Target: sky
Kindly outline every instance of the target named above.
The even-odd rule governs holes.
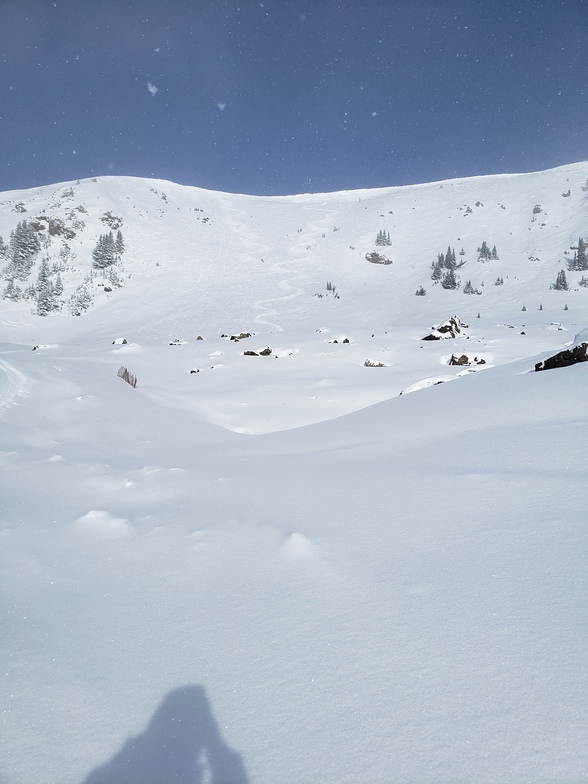
[[[218,0],[144,0],[0,0],[0,27],[3,39],[0,57],[0,191],[102,175],[127,175],[158,178],[220,191],[270,195],[391,186],[478,175],[539,170],[588,159],[588,3],[583,0],[323,0]]]

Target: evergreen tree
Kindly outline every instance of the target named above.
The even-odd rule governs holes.
[[[53,288],[54,293],[56,298],[62,295],[64,289],[62,280],[60,275],[58,271],[56,278]]]
[[[441,284],[444,289],[453,290],[459,288],[460,284],[459,279],[456,278],[455,273],[453,269],[449,269],[444,275]]]
[[[426,291],[423,286],[420,286],[416,291],[416,296],[424,296],[426,295]]]
[[[28,221],[24,220],[17,224],[17,227],[11,232],[9,244],[9,263],[5,275],[9,277],[24,281],[28,276],[34,263],[34,258],[40,250],[41,246],[37,233]]]
[[[465,294],[472,295],[481,295],[481,291],[473,287],[473,286],[469,280],[465,285],[463,290]]]
[[[97,269],[104,269],[114,264],[119,260],[115,246],[115,241],[111,230],[108,234],[100,235],[96,245],[92,252],[93,267]]]
[[[578,241],[577,249],[574,255],[574,260],[568,264],[570,270],[581,271],[588,270],[588,248],[584,239],[581,236]]]
[[[488,261],[492,258],[492,252],[489,248],[486,241],[484,240],[481,246],[477,249],[478,255],[478,262],[484,262]]]
[[[497,260],[499,259],[497,251],[496,245],[494,245],[491,252],[491,259],[493,260]]]
[[[31,283],[24,290],[22,294],[22,298],[26,300],[36,300],[36,286]]]
[[[44,258],[41,263],[38,274],[36,288],[37,310],[37,314],[41,316],[47,316],[54,309],[55,303],[54,288],[50,276],[50,271],[47,259]]]
[[[86,279],[75,290],[69,300],[69,308],[72,315],[79,316],[91,306],[92,302],[92,295],[88,287],[90,281]]]
[[[117,232],[115,242],[115,249],[116,253],[120,256],[124,252],[125,248],[123,237],[121,230],[119,229]],[[390,245],[390,242],[386,243]]]
[[[569,286],[566,277],[565,272],[563,269],[558,272],[556,280],[554,284],[552,284],[550,288],[554,290],[565,290],[565,291],[569,290]]]
[[[14,280],[10,279],[3,293],[3,298],[13,301],[17,301],[21,299],[21,291],[19,287],[14,284]]]
[[[447,269],[455,269],[456,265],[456,261],[455,250],[448,246],[447,252],[445,258],[445,265]]]
[[[432,267],[431,278],[435,282],[439,281],[443,277],[443,273],[441,265],[439,261],[433,262],[431,266]]]

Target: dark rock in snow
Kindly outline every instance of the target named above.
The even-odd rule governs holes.
[[[464,329],[468,328],[468,325],[463,322],[456,316],[452,316],[442,324],[434,327],[432,332],[428,335],[422,338],[422,340],[429,340],[451,339],[461,335]]]
[[[588,361],[588,342],[584,342],[568,350],[564,350],[549,358],[540,362],[535,365],[535,371],[565,367],[582,362]]]

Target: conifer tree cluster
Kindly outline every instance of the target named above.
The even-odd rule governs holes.
[[[566,277],[565,272],[563,269],[558,272],[555,283],[552,284],[550,288],[553,290],[568,291],[569,287]]]
[[[37,232],[29,221],[23,219],[12,232],[7,246],[0,238],[1,247],[0,252],[2,256],[8,263],[3,272],[4,279],[25,281],[28,277],[34,264],[36,256],[42,248]]]
[[[478,256],[478,261],[483,263],[492,260],[498,260],[499,258],[495,244],[491,251],[487,243],[484,239],[481,246],[477,248]]]
[[[389,232],[384,231],[380,229],[377,234],[377,237],[375,242],[376,246],[388,246],[392,245]]]
[[[119,262],[124,249],[124,241],[121,232],[119,228],[115,238],[112,231],[107,234],[100,235],[96,245],[92,252],[93,266],[96,269],[105,269]]]
[[[586,241],[581,237],[580,237],[574,253],[574,257],[572,261],[568,262],[568,267],[570,271],[584,271],[588,270],[588,247]]]
[[[435,282],[441,282],[442,287],[446,289],[456,289],[460,287],[460,280],[455,276],[455,271],[463,266],[467,262],[463,261],[457,263],[456,258],[455,249],[448,246],[446,254],[438,253],[437,261],[432,263],[431,268],[431,279]]]
[[[483,293],[478,289],[473,287],[473,286],[470,280],[468,280],[463,289],[464,293],[470,295],[480,295]]]
[[[36,311],[38,315],[45,316],[49,315],[53,311],[60,309],[59,297],[63,294],[63,284],[59,272],[53,282],[47,258],[43,258],[39,270],[35,287],[36,303]]]

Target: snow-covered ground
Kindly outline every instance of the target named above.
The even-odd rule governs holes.
[[[534,363],[588,336],[588,289],[578,285],[583,273],[567,270],[579,237],[588,234],[588,163],[533,174],[478,178],[379,190],[266,198],[209,192],[165,182],[112,177],[0,194],[0,231],[6,242],[19,221],[53,215],[78,228],[67,242],[75,257],[63,272],[63,310],[41,318],[30,301],[0,300],[0,399],[2,664],[2,784],[320,784],[408,784],[414,782],[579,782],[588,775],[586,693],[587,363],[535,374]],[[89,281],[94,304],[78,318],[67,314],[67,299],[91,269],[91,249],[110,225],[101,218],[108,212],[122,220],[124,287],[105,293],[103,280]],[[450,244],[467,263],[456,273],[483,294],[444,290],[430,279],[431,264]],[[453,314],[468,326],[454,339],[422,340]],[[477,262],[481,242],[497,246],[498,260]],[[570,291],[550,290],[559,270],[566,270]],[[44,251],[55,261],[64,239],[56,235]],[[370,264],[364,256],[377,249],[394,263]],[[135,389],[116,375],[123,366],[138,378]],[[391,247],[375,246],[378,231],[390,232]],[[450,366],[452,355],[471,364]]]

